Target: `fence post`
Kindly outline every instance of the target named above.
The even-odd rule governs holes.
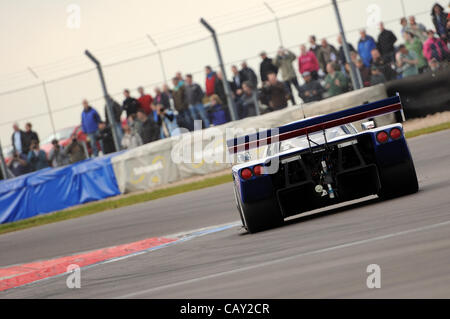
[[[81,141],[81,144],[83,148],[84,153],[87,159],[88,157],[89,159],[89,154],[86,141]]]
[[[5,179],[5,180],[9,178],[7,170],[7,167],[4,159],[2,146],[0,141],[0,167],[3,179]]]
[[[53,116],[50,105],[47,89],[46,84],[46,83],[43,79],[42,84],[44,93],[48,110],[51,123],[54,136],[55,135],[56,135],[55,125]]]
[[[48,111],[52,128],[53,134],[56,135],[55,125],[54,122],[53,115],[51,110],[49,98],[45,80],[42,80],[42,85],[45,98]],[[34,70],[30,67],[28,67],[28,69],[30,72],[36,79],[40,79],[40,78]]]
[[[362,88],[363,86],[360,74],[359,73],[359,69],[357,73],[356,67],[352,61],[351,62],[350,55],[348,45],[345,34],[342,22],[336,0],[332,0],[333,5],[336,16],[337,21],[340,32],[343,42],[343,46],[345,58],[348,62],[350,66],[351,78],[352,83],[355,90]]]
[[[233,121],[237,120],[234,104],[234,102],[231,95],[231,89],[228,81],[227,78],[221,53],[215,30],[202,18],[201,17],[200,22],[211,34],[215,45],[216,52],[218,57],[219,63],[223,77],[223,83],[225,91],[225,93],[227,97],[228,106],[232,120]]]
[[[260,114],[259,103],[257,95],[257,91],[256,91],[257,89],[255,88],[252,94],[253,95],[252,97],[254,102],[256,114],[258,117]]]
[[[117,151],[121,150],[120,145],[115,127],[116,123],[115,118],[113,115],[112,106],[112,100],[109,95],[107,91],[106,85],[101,65],[99,61],[87,50],[85,50],[85,53],[88,58],[96,65],[99,75],[102,88],[106,102],[106,109],[110,123],[114,125],[114,127],[111,127],[112,135],[113,135],[113,139],[116,151]]]
[[[167,78],[164,64],[161,51],[154,40],[153,39],[149,34],[146,34],[148,38],[156,49],[157,49],[157,53],[159,58],[161,68],[164,81],[164,83],[167,83]]]
[[[263,3],[267,9],[271,12],[274,17],[274,21],[275,21],[278,34],[279,42],[280,42],[280,46],[283,47],[282,35],[278,17],[275,12],[269,5],[267,2],[263,2]]]
[[[405,7],[404,0],[400,0],[402,9],[403,17],[407,18],[406,17],[406,11]]]

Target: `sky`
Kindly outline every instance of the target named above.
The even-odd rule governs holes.
[[[259,64],[258,52],[265,50],[272,54],[281,45],[271,8],[279,18],[283,45],[298,55],[300,44],[306,42],[309,35],[314,34],[320,39],[325,36],[332,44],[336,44],[337,24],[330,0],[266,0],[267,8],[263,0],[182,0],[90,0],[0,0],[0,140],[3,146],[9,145],[13,122],[17,121],[21,127],[28,121],[32,122],[41,139],[51,133],[52,127],[48,112],[48,103],[51,108],[56,129],[80,124],[81,100],[86,97],[103,117],[104,103],[98,76],[93,65],[83,53],[88,48],[103,64],[108,91],[121,103],[123,99],[122,90],[127,87],[136,96],[136,88],[142,85],[153,95],[153,89],[164,82],[164,74],[156,51],[161,50],[166,77],[170,79],[177,71],[194,74],[194,79],[203,85],[204,81],[203,69],[206,64],[217,68],[217,58],[210,35],[198,21],[202,16],[216,29],[229,76],[231,63],[239,64],[244,59],[257,71]],[[363,27],[373,36],[378,36],[377,21],[384,21],[387,28],[392,30],[399,36],[400,27],[398,21],[401,16],[414,14],[419,22],[432,27],[430,13],[434,0],[338,0],[349,42],[356,45],[358,38],[358,30]],[[436,1],[445,7],[448,1]],[[46,83],[47,101],[42,80]],[[248,27],[238,32],[231,32],[242,27]],[[186,42],[194,42],[189,45],[179,47]],[[23,87],[29,87],[24,90],[16,90]]]

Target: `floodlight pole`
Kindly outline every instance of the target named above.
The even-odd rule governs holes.
[[[354,64],[351,60],[348,45],[345,34],[339,10],[336,0],[332,0],[333,5],[335,12],[338,25],[343,42],[343,47],[345,58],[348,62],[350,66],[351,78],[352,83],[355,90],[362,88],[363,86],[361,77]]]
[[[85,53],[88,58],[96,65],[99,75],[102,88],[106,102],[106,110],[109,120],[111,124],[115,125],[117,124],[112,110],[112,100],[107,91],[106,85],[101,65],[99,61],[87,50],[85,50]],[[120,145],[115,127],[111,127],[112,135],[113,135],[113,139],[116,150],[117,151],[121,150],[120,149]]]
[[[202,18],[201,17],[200,22],[211,34],[215,45],[215,47],[220,66],[223,77],[223,83],[225,91],[226,96],[227,96],[228,107],[230,112],[231,118],[234,122],[237,119],[234,104],[231,93],[231,89],[229,83],[227,79],[226,73],[220,49],[215,30]]]

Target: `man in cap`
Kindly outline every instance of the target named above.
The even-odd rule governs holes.
[[[307,103],[315,101],[319,101],[322,99],[322,95],[324,91],[324,89],[321,85],[318,80],[313,80],[310,72],[307,71],[302,74],[302,76],[305,82],[300,88],[299,96],[301,97],[304,103]]]

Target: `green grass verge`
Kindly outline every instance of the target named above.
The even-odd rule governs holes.
[[[144,202],[174,195],[226,183],[232,181],[231,173],[224,175],[205,179],[201,181],[166,188],[119,198],[114,198],[98,202],[89,203],[75,208],[47,214],[45,214],[15,222],[0,225],[0,234],[11,232],[19,230],[56,222],[79,217],[89,215],[108,210],[122,207]],[[450,129],[450,122],[441,124],[422,129],[406,132],[405,135],[408,138],[443,130]]]
[[[439,124],[432,126],[420,129],[415,130],[408,132],[405,133],[406,138],[408,138],[415,137],[420,135],[427,134],[443,130],[450,129],[450,122],[446,122],[446,123]]]

